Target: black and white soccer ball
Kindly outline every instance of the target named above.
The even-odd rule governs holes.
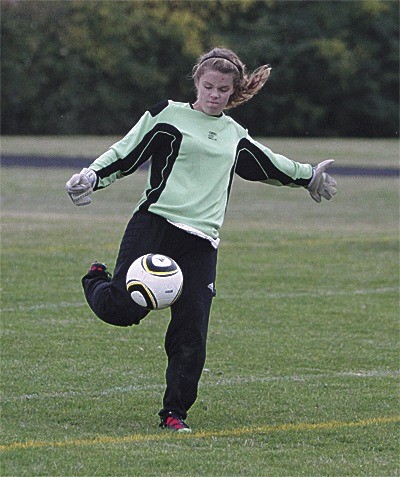
[[[182,272],[178,264],[172,258],[159,254],[146,254],[135,260],[131,265],[127,273],[126,280],[127,289],[133,300],[142,307],[152,310],[163,309],[172,305],[179,297],[181,293],[183,284],[183,277]]]

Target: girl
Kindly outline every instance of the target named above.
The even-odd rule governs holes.
[[[171,257],[180,265],[184,278],[182,294],[178,301],[171,306],[171,319],[165,336],[165,348],[168,359],[166,374],[166,388],[160,413],[161,427],[180,432],[191,432],[185,421],[188,411],[196,400],[199,381],[206,358],[206,341],[211,304],[214,296],[219,232],[223,221],[234,173],[245,179],[268,184],[307,188],[314,201],[321,202],[321,196],[328,200],[336,193],[336,181],[324,171],[334,161],[325,161],[313,168],[310,164],[301,164],[273,152],[250,137],[247,131],[222,111],[247,102],[260,90],[268,79],[271,69],[265,64],[249,75],[244,64],[233,51],[223,48],[215,48],[201,56],[193,69],[193,77],[198,99],[192,104],[166,100],[149,109],[127,135],[78,174],[73,175],[66,185],[67,192],[77,206],[89,205],[92,192],[107,187],[115,181],[133,173],[146,161],[150,160],[147,184],[122,239],[113,277],[103,263],[94,262],[82,280],[85,296],[93,312],[104,322],[118,326],[129,326],[139,323],[150,311],[134,303],[127,291],[125,281],[128,268],[135,259],[147,253],[160,253]]]

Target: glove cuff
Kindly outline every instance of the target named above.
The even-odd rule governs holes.
[[[311,190],[315,190],[318,188],[320,180],[321,180],[322,176],[322,175],[318,173],[317,168],[318,167],[313,167],[312,172],[313,170],[313,174],[308,185],[307,184],[306,189]]]
[[[80,173],[81,174],[82,174],[86,177],[89,182],[92,189],[95,187],[97,180],[97,176],[95,172],[95,171],[92,170],[87,168],[83,168]]]

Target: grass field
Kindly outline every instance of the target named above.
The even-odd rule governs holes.
[[[165,359],[163,342],[169,311],[153,312],[140,326],[126,329],[110,327],[96,319],[84,302],[79,280],[94,258],[113,265],[123,229],[144,185],[142,172],[94,195],[91,207],[75,208],[62,188],[74,170],[67,169],[2,168],[2,433],[1,446],[2,476],[277,476],[399,476],[399,230],[399,181],[374,177],[338,177],[340,193],[331,203],[315,204],[305,191],[252,184],[236,179],[223,231],[218,266],[217,297],[213,305],[206,367],[201,382],[200,395],[187,420],[194,433],[181,436],[158,430],[158,413],[164,388]],[[387,153],[393,163],[398,145],[391,140]]]

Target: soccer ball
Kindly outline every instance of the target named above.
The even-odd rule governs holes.
[[[146,254],[135,260],[131,265],[127,273],[126,280],[126,286],[129,293],[134,301],[141,306],[147,309],[153,310],[166,308],[172,305],[179,297],[182,291],[183,279],[182,271],[176,262],[172,259],[164,255],[158,254]]]

